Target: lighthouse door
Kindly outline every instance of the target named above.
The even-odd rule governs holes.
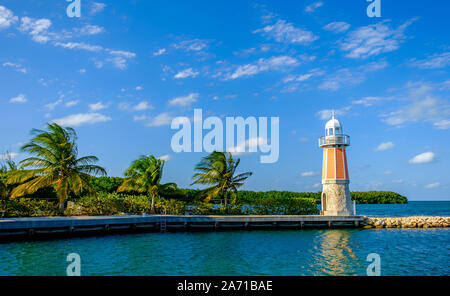
[[[323,215],[326,210],[326,193],[322,193],[322,204],[321,202],[322,208],[322,213]]]

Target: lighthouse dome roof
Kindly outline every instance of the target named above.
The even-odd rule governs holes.
[[[335,129],[340,128],[342,127],[340,122],[336,119],[335,119],[333,115],[333,118],[326,123],[325,128],[326,129],[331,129],[329,128]]]

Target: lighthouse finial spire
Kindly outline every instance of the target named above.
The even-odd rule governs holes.
[[[335,117],[335,111],[336,110],[332,109],[332,119],[336,118]]]

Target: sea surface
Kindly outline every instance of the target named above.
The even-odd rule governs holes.
[[[381,275],[450,275],[450,229],[446,229],[334,229],[310,230],[198,232],[190,233],[154,233],[130,234],[38,241],[4,243],[0,244],[0,275],[65,275],[68,264],[66,258],[69,253],[79,253],[81,260],[81,275],[363,275],[367,275],[367,268],[372,261],[367,261],[369,254],[379,254]],[[358,214],[377,216],[398,216],[429,215],[450,216],[450,202],[411,202],[406,205],[357,205]]]

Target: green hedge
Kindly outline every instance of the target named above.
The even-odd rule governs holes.
[[[21,199],[4,200],[0,200],[0,217],[36,217],[55,216],[59,216],[64,214],[59,208],[57,202],[55,202],[44,200],[40,200],[25,198],[19,198]]]
[[[254,203],[238,204],[225,206],[223,205],[216,205],[209,203],[195,203],[189,213],[196,215],[307,215],[318,214],[319,212],[315,199],[295,198],[277,198],[269,197],[267,198],[263,198],[258,201],[254,200]]]
[[[240,204],[254,204],[262,198],[270,197],[271,198],[279,198],[283,199],[290,198],[314,198],[319,205],[321,201],[321,192],[300,192],[278,191],[257,192],[253,191],[239,191],[237,203]],[[359,204],[382,204],[403,203],[407,203],[407,198],[397,193],[389,191],[368,191],[366,192],[352,192],[351,194],[353,199]],[[97,193],[112,193],[116,192],[119,185],[123,182],[124,178],[116,177],[92,177],[91,183]],[[190,203],[193,202],[201,202],[202,198],[201,193],[203,191],[196,189],[180,189],[168,195],[162,197],[166,199],[174,199]],[[221,203],[220,199],[211,201],[214,203]]]
[[[91,177],[90,182],[90,184],[93,188],[95,192],[100,193],[112,193],[117,192],[118,187],[122,184],[125,179],[120,177],[109,177],[104,176],[100,177]]]
[[[387,191],[369,191],[365,192],[351,192],[352,199],[356,201],[357,204],[404,204],[408,202],[407,198],[395,192]]]
[[[239,191],[237,204],[256,204],[266,198],[284,199],[297,198],[310,198],[315,200],[319,205],[321,201],[321,192],[300,192],[278,191],[257,192],[251,191]],[[407,198],[395,192],[387,191],[371,191],[361,192],[355,191],[350,193],[352,198],[358,204],[402,204],[408,202]]]
[[[75,216],[80,215],[107,215],[130,214],[134,214],[151,213],[151,197],[140,195],[138,196],[113,193],[111,194],[102,194],[96,197],[92,196],[83,197],[68,206],[65,212],[65,215]],[[166,213],[172,215],[181,215],[185,213],[186,205],[184,202],[175,200],[168,200],[161,198],[155,198],[155,212],[158,214]]]

